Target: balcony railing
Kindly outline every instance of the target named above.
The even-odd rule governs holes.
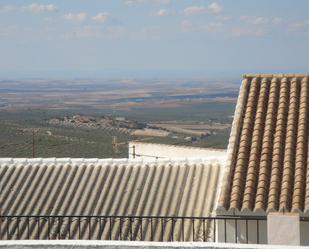
[[[0,216],[0,240],[69,240],[73,239],[82,240],[119,240],[142,241],[172,241],[187,242],[191,241],[216,242],[251,243],[261,243],[261,229],[261,225],[265,225],[266,217],[186,217],[144,216],[16,216],[13,215],[9,216]]]

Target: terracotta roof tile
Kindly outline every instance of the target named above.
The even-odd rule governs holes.
[[[309,163],[308,159],[309,151],[308,145],[309,115],[309,75],[305,74],[301,75],[294,74],[284,75],[265,75],[245,75],[243,80],[237,105],[228,150],[228,163],[223,182],[219,202],[219,210],[243,212],[289,211],[302,212],[309,212]]]

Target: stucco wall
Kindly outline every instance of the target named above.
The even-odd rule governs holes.
[[[235,243],[237,237],[237,243],[242,243],[247,244],[245,243],[253,244],[257,243],[262,244],[268,244],[268,237],[267,220],[262,220],[258,221],[258,226],[256,220],[252,220],[247,222],[243,221],[237,221],[237,230],[235,224],[235,220],[230,220],[225,222],[222,220],[216,222],[216,238],[218,242],[222,242]],[[309,246],[309,238],[308,234],[309,228],[309,222],[300,221],[300,245],[305,246]],[[283,244],[285,240],[283,238],[282,242]],[[259,238],[257,237],[259,234]]]
[[[218,242],[239,243],[247,244],[245,243],[254,244],[267,244],[267,221],[265,220],[255,221],[257,220],[250,220],[246,222],[245,220],[229,220],[225,222],[224,220],[219,220],[221,221],[217,221],[216,232]]]
[[[286,248],[293,249],[304,249],[307,247],[293,246],[275,246],[247,244],[211,243],[180,243],[172,242],[168,243],[152,242],[140,242],[118,241],[0,241],[0,249],[26,249],[30,248],[39,249],[39,248],[46,249],[81,249],[85,248],[90,249],[175,249],[173,248],[182,249],[191,249],[195,248],[206,249],[228,249],[226,248],[235,249],[239,249],[237,248],[246,249],[282,249]]]
[[[153,159],[157,157],[158,159],[163,158],[167,159],[184,158],[213,158],[219,160],[225,161],[226,157],[226,150],[220,150],[204,148],[200,148],[185,146],[179,146],[160,144],[147,143],[135,142],[129,142],[129,159],[135,159],[139,158],[146,159]],[[134,152],[135,149],[135,153]],[[135,154],[135,158],[134,157]]]

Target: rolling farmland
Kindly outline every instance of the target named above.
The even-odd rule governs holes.
[[[33,153],[33,142],[36,157],[95,157],[99,158],[120,157],[127,157],[127,142],[134,140],[142,140],[146,137],[148,142],[219,148],[226,147],[238,89],[238,85],[228,84],[209,84],[205,81],[199,81],[193,84],[183,81],[168,82],[164,81],[140,81],[92,80],[60,81],[27,80],[29,81],[0,82],[0,157],[31,157]],[[75,116],[86,117],[99,120],[103,117],[109,117],[109,125],[81,121],[79,126],[71,120],[71,126],[51,121],[69,119]],[[121,126],[114,120],[122,120],[133,127]],[[138,130],[134,128],[136,124],[141,125]],[[116,140],[117,146],[113,146]]]

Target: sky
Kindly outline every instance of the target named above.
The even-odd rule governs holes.
[[[81,77],[91,78],[104,77],[200,77],[236,76],[246,73],[298,73],[309,72],[309,18],[308,14],[309,0],[220,0],[216,1],[200,0],[30,0],[0,0],[0,78],[24,78],[35,77],[39,78],[64,77],[76,78]]]

